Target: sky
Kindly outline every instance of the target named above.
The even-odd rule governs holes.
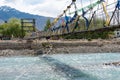
[[[45,16],[52,17],[56,17],[63,12],[63,11],[71,2],[71,0],[0,0],[0,6],[4,6],[6,5],[21,11],[24,12],[25,12],[29,13],[34,14]],[[83,2],[82,6],[83,4],[84,6],[90,3],[90,0],[82,0]],[[76,5],[77,3],[77,7],[81,7],[81,0],[77,0]],[[111,3],[117,0],[105,0],[109,2],[107,3]],[[98,0],[91,0],[93,2]]]

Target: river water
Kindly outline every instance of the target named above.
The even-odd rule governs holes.
[[[101,53],[103,54],[97,53],[99,54],[62,54],[46,55],[42,55],[38,57],[20,57],[0,58],[0,80],[120,80],[120,66],[115,66],[113,65],[109,66],[103,65],[103,63],[116,62],[120,61],[120,54],[118,53]]]

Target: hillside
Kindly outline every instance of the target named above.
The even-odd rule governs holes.
[[[36,28],[39,30],[43,30],[45,24],[47,19],[50,18],[51,22],[53,19],[54,18],[48,17],[43,16],[35,15],[28,13],[22,12],[13,8],[6,6],[1,6],[0,9],[0,23],[4,21],[6,21],[11,18],[20,18],[18,19],[25,18],[32,18],[36,19]]]

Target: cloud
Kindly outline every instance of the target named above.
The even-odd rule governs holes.
[[[42,15],[47,16],[54,16],[55,18],[55,14],[57,17],[57,15],[61,10],[63,7],[64,6],[66,5],[66,1],[69,1],[67,0],[1,0],[0,2],[0,6],[6,5],[19,10],[22,11],[34,14]]]
[[[71,0],[0,0],[0,6],[6,5],[21,11],[30,13],[35,14],[46,16],[56,17],[63,12],[63,11],[71,2]],[[83,0],[83,5],[86,6],[84,5],[90,4],[90,0]],[[76,4],[77,2],[77,7],[80,8],[81,8],[81,4],[80,0],[77,0]],[[111,3],[115,0],[108,0],[109,2],[110,3]],[[98,0],[91,0],[93,2]]]

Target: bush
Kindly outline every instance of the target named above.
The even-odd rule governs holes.
[[[24,31],[22,35],[21,29],[21,25],[20,20],[15,18],[11,18],[8,22],[9,23],[2,23],[4,24],[0,25],[0,29],[1,29],[0,33],[4,36],[14,37],[17,38],[25,36],[25,32]]]
[[[88,41],[92,41],[92,39],[90,38],[88,38]]]
[[[98,31],[94,32],[90,32],[80,33],[74,34],[63,36],[63,38],[68,39],[88,39],[90,41],[93,39],[100,39],[98,38],[104,39],[108,39],[110,34],[113,34],[113,32],[109,31],[99,32],[101,31]]]

